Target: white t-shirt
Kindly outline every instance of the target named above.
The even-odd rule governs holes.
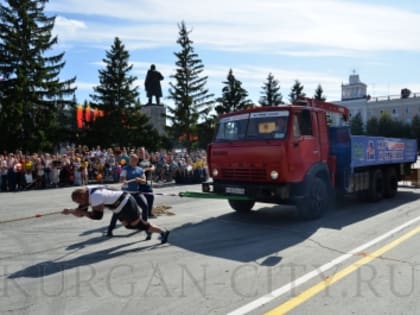
[[[122,191],[116,191],[107,189],[100,186],[94,187],[89,187],[89,204],[94,207],[104,204],[105,207],[112,205],[116,202],[123,193]],[[109,209],[115,213],[119,213],[124,205],[125,205],[129,197],[128,194],[116,209]],[[98,188],[95,190],[93,189]]]

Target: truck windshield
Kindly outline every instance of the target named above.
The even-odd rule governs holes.
[[[249,113],[225,117],[221,118],[217,124],[215,140],[217,142],[243,140],[255,140],[262,139],[266,140],[275,139],[283,139],[286,137],[289,118],[289,111],[285,110],[280,110],[276,111],[269,111]]]

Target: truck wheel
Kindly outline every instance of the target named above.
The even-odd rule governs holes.
[[[378,201],[379,200],[383,198],[384,194],[384,178],[383,173],[381,169],[376,169],[371,175],[369,186],[368,196],[368,200],[372,202]]]
[[[255,202],[254,200],[228,200],[229,204],[230,204],[231,208],[238,212],[249,212],[252,208],[254,206]]]
[[[329,197],[327,191],[327,183],[319,177],[315,177],[305,182],[305,194],[303,198],[297,202],[298,216],[302,219],[307,220],[314,219],[318,218],[322,216],[329,206]]]
[[[386,170],[385,175],[385,181],[384,196],[387,198],[393,198],[397,194],[398,186],[398,179],[397,174],[395,168],[391,167]]]

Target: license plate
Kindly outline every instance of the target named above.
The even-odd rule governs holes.
[[[244,188],[234,187],[226,187],[225,192],[226,190],[226,193],[236,194],[243,195],[245,194],[245,190]]]

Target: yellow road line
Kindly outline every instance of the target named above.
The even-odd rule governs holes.
[[[303,303],[312,297],[325,289],[348,275],[359,268],[368,263],[404,242],[420,232],[420,226],[417,227],[403,235],[399,238],[384,246],[354,263],[350,265],[338,272],[328,277],[323,281],[317,284],[306,290],[297,296],[289,300],[268,312],[264,315],[276,315],[285,314],[296,307]]]

